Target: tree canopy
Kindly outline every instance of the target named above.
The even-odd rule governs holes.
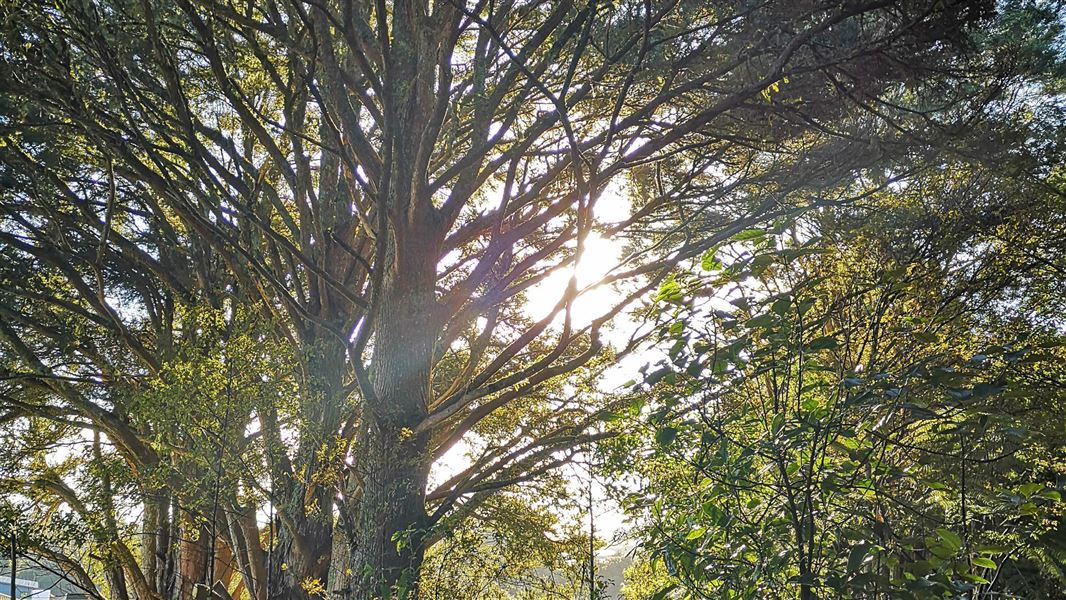
[[[871,459],[871,451],[920,444],[936,457],[921,476],[894,479],[893,498],[917,494],[916,481],[954,478],[954,468],[1020,447],[1007,439],[958,440],[1012,420],[931,400],[940,385],[991,400],[1005,387],[1054,388],[1054,366],[1014,358],[1030,341],[1053,342],[1061,309],[1061,183],[1056,106],[1057,6],[971,1],[563,2],[118,0],[4,1],[0,34],[0,425],[3,429],[5,511],[28,532],[18,543],[96,596],[138,600],[194,597],[213,589],[258,600],[328,595],[365,600],[448,588],[441,548],[470,555],[490,541],[531,577],[553,551],[573,559],[589,540],[545,534],[557,518],[539,500],[569,495],[556,469],[597,449],[641,439],[606,417],[634,411],[628,394],[605,393],[596,383],[604,370],[664,338],[645,326],[669,315],[673,364],[695,380],[646,381],[665,421],[706,394],[720,396],[735,418],[710,424],[743,441],[769,422],[773,453],[725,457],[713,469],[782,467],[789,491],[849,478],[841,497],[883,477],[913,464]],[[790,516],[800,549],[777,565],[807,591],[834,584],[813,554],[844,543],[814,535],[827,527],[820,494]],[[739,316],[708,315],[689,300],[742,281],[756,297]],[[929,380],[913,392],[937,419],[916,424],[883,397],[915,368]],[[745,360],[711,377],[682,363],[722,341]],[[579,276],[597,239],[616,245],[620,255],[588,282]],[[840,429],[875,396],[891,428]],[[762,387],[785,377],[799,407],[766,409]],[[686,448],[696,423],[657,427],[657,447]],[[960,487],[990,504],[1004,481],[982,473]],[[918,529],[956,509],[943,502],[892,526]],[[1050,313],[1043,325],[1006,319],[1006,306]],[[687,334],[686,319],[729,331],[712,342]],[[836,335],[881,341],[884,327],[900,327],[873,354]],[[1056,430],[1024,451],[1054,462]],[[750,576],[771,587],[777,574],[729,569],[740,590]],[[1062,422],[1047,399],[1033,401],[1032,419]],[[1022,494],[1042,516],[1053,485]],[[866,541],[858,566],[890,552]],[[718,255],[737,244],[759,250],[746,258]],[[745,511],[777,502],[755,490]],[[795,486],[789,466],[813,460]],[[953,528],[940,541],[962,556]],[[684,520],[684,507],[669,505],[662,516]],[[936,369],[949,369],[961,380],[935,381]]]

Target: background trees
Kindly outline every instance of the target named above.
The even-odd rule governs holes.
[[[607,446],[610,453],[646,452],[649,460],[635,464],[646,485],[628,500],[633,510],[644,515],[645,541],[658,570],[660,598],[682,589],[696,597],[1058,597],[1062,579],[1063,334],[1057,294],[1045,293],[1062,285],[1062,256],[1059,239],[1042,236],[1043,224],[1062,219],[1060,164],[1054,152],[1027,166],[1032,179],[1009,169],[949,161],[918,177],[902,181],[848,208],[807,215],[774,231],[752,230],[704,257],[701,270],[677,275],[655,311],[668,357],[644,376],[651,393],[635,392],[633,409],[644,426]]]
[[[222,580],[256,598],[303,597],[327,591],[358,599],[412,591],[427,549],[501,490],[536,480],[610,432],[599,429],[602,402],[583,393],[607,356],[604,328],[628,306],[657,289],[675,267],[762,223],[826,206],[843,205],[884,190],[1021,89],[1028,49],[1004,46],[981,54],[974,38],[995,16],[986,2],[551,3],[337,2],[108,1],[5,3],[0,80],[2,176],[0,302],[5,379],[3,424],[12,443],[8,480],[14,502],[38,515],[67,514],[94,532],[89,570],[105,572],[108,593],[122,598],[188,597],[194,585]],[[592,235],[625,245],[623,258],[590,286],[571,275],[552,297],[546,317],[530,317],[526,299],[538,285],[576,268]],[[455,447],[467,447],[470,459],[436,487],[429,486],[430,468]],[[615,287],[618,296],[584,320],[574,307],[599,287]],[[54,543],[34,551],[82,565]]]

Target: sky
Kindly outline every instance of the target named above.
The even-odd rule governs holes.
[[[572,275],[576,275],[578,288],[582,289],[599,281],[623,258],[623,240],[604,238],[594,230],[587,237],[581,258],[575,266],[558,271],[527,291],[525,311],[531,319],[538,320],[548,315],[561,298]],[[575,328],[586,326],[623,298],[613,286],[601,285],[586,291],[573,304],[572,321]],[[609,540],[625,533],[625,516],[621,509],[609,499],[603,485],[593,484],[595,527],[598,539]],[[604,225],[623,221],[630,216],[630,204],[623,185],[614,182],[606,187],[596,206],[595,221]],[[606,393],[618,391],[622,384],[632,379],[639,368],[654,358],[653,352],[641,351],[630,355],[604,372],[599,381],[599,390]],[[450,449],[434,466],[430,478],[430,488],[469,466],[471,444],[462,441]],[[604,339],[615,348],[622,347],[638,325],[621,314],[604,334]],[[571,481],[573,497],[584,497],[588,492],[588,474],[581,465],[567,465],[562,472]],[[630,548],[625,544],[614,544],[603,549],[600,554],[610,554]],[[586,512],[579,517],[587,528],[589,518]]]

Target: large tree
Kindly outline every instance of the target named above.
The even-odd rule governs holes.
[[[189,595],[194,584],[220,579],[220,556],[230,556],[251,598],[304,597],[323,588],[360,600],[412,591],[425,550],[451,519],[465,518],[494,491],[538,477],[596,438],[596,412],[569,395],[582,381],[565,379],[603,354],[603,328],[680,264],[752,225],[819,206],[844,203],[892,183],[892,169],[909,172],[953,134],[974,125],[1011,85],[1012,60],[969,60],[970,34],[994,16],[989,2],[900,1],[664,2],[231,2],[227,0],[20,2],[4,2],[0,65],[0,150],[2,154],[0,332],[6,371],[2,421],[13,431],[40,427],[68,440],[82,427],[95,432],[80,488],[56,476],[34,478],[20,493],[54,497],[91,524],[106,552],[101,562],[113,597],[151,598]],[[625,257],[594,284],[581,286],[573,272],[592,233],[625,245]],[[462,439],[473,449],[470,466],[429,490],[430,467]],[[542,318],[531,319],[524,309],[528,290],[569,269],[572,274]],[[618,286],[618,296],[593,319],[575,319],[574,306],[595,287]],[[141,505],[142,550],[130,550],[115,498]],[[45,470],[29,443],[10,477]],[[281,526],[265,545],[255,514],[270,507]],[[42,546],[50,560],[78,567],[72,557]],[[605,205],[625,202],[623,216],[605,220]],[[128,486],[117,486],[117,463],[132,471]]]

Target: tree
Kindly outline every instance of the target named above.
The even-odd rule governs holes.
[[[596,411],[565,395],[568,377],[604,352],[603,328],[630,304],[656,288],[674,266],[759,223],[819,206],[844,203],[890,184],[890,178],[858,178],[894,162],[904,169],[982,114],[1011,84],[1009,63],[968,62],[969,35],[993,17],[989,2],[789,2],[747,3],[277,2],[81,0],[61,3],[5,3],[2,49],[3,283],[4,421],[17,428],[28,419],[100,432],[95,461],[120,460],[133,472],[127,489],[105,485],[92,511],[114,512],[114,495],[143,508],[144,552],[139,558],[120,538],[112,544],[112,593],[143,599],[178,594],[194,583],[212,584],[213,556],[228,552],[252,598],[305,597],[325,588],[358,600],[414,591],[424,553],[446,527],[498,491],[538,477],[598,438]],[[234,371],[185,416],[211,421],[197,426],[152,411],[151,393],[193,356],[226,356],[230,337],[276,346],[268,374]],[[553,274],[575,268],[592,233],[628,244],[627,256],[600,280],[582,288],[573,275],[546,317],[532,321],[523,312],[524,294]],[[435,489],[426,489],[431,465],[462,439],[475,448],[471,466]],[[622,296],[589,322],[575,320],[573,307],[595,287],[618,285]],[[632,199],[629,214],[613,222],[597,217],[625,183]],[[203,348],[195,315],[207,307],[217,315],[218,344]],[[270,505],[279,522],[264,547],[255,513]],[[216,414],[200,409],[221,402],[233,387],[253,395]],[[80,489],[57,497],[75,510]],[[186,451],[206,453],[190,465],[181,458]],[[491,429],[504,413],[511,427]]]
[[[645,377],[653,391],[636,395],[642,428],[618,449],[629,455],[635,443],[652,457],[638,466],[646,488],[630,498],[634,511],[646,517],[645,542],[673,576],[660,590],[684,589],[694,597],[766,598],[865,597],[1000,597],[1053,598],[1061,586],[1062,494],[1062,336],[1056,304],[1044,291],[1062,284],[1062,253],[1043,254],[1050,241],[1032,233],[1063,214],[1055,172],[1060,161],[1051,154],[1032,164],[1033,179],[1004,168],[954,163],[875,195],[866,205],[804,217],[780,235],[754,231],[704,259],[704,272],[676,276],[678,295],[664,298],[657,313],[669,356]],[[798,230],[815,238],[795,242]]]
[[[579,524],[558,515],[559,507],[568,504],[565,482],[557,480],[545,496],[531,497],[510,493],[497,495],[485,502],[468,524],[454,527],[428,553],[420,585],[420,595],[428,600],[493,598],[524,600],[583,597],[585,584],[583,568],[588,540]]]

